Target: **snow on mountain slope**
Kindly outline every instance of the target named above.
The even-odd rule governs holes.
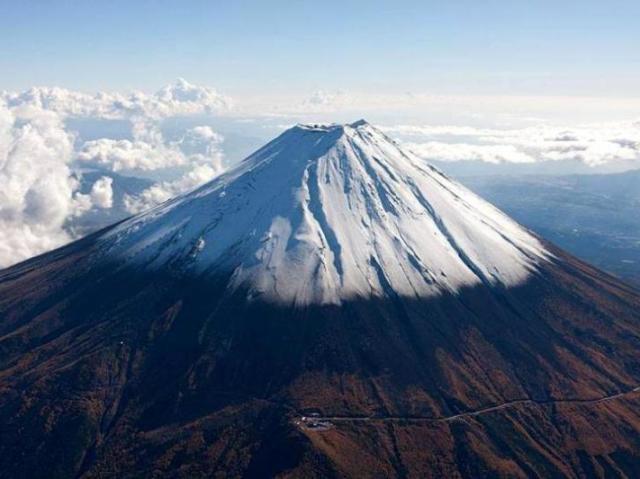
[[[348,298],[392,295],[425,297],[482,283],[493,286],[512,286],[522,282],[551,256],[537,238],[492,206],[396,144],[363,120],[349,125],[297,126],[279,136],[227,173],[195,191],[128,220],[103,235],[100,250],[111,259],[117,258],[125,264],[152,270],[168,267],[189,274],[230,275],[229,289],[245,289],[250,298],[298,305],[336,303]]]

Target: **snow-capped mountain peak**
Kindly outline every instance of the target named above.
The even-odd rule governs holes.
[[[297,125],[282,134],[225,174],[197,190],[130,219],[102,236],[101,241],[103,254],[120,259],[125,265],[151,269],[171,268],[201,276],[228,275],[230,290],[245,291],[249,298],[300,305],[338,303],[346,299],[376,296],[427,297],[473,285],[510,286],[521,283],[551,256],[537,238],[489,204],[398,145],[364,120],[344,125]]]

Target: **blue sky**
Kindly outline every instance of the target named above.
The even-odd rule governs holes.
[[[178,77],[213,86],[232,96],[283,96],[321,89],[397,94],[405,92],[463,95],[555,95],[640,97],[640,2],[634,1],[426,1],[275,1],[108,1],[0,1],[0,89],[20,89],[35,85],[54,85],[83,90],[155,89]]]

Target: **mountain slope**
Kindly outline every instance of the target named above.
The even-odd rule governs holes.
[[[617,280],[586,265],[536,237],[438,171],[421,165],[372,127],[360,122],[346,126],[296,127],[264,147],[231,172],[196,191],[66,247],[0,272],[0,477],[272,477],[575,477],[635,474],[639,459],[640,295]],[[330,420],[316,427],[300,418],[314,411]]]

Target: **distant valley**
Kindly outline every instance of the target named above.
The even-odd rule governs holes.
[[[478,194],[498,207],[525,226],[577,256],[640,287],[640,169],[619,174],[551,176],[527,175],[514,176],[508,175],[473,176],[457,177],[461,182]]]

